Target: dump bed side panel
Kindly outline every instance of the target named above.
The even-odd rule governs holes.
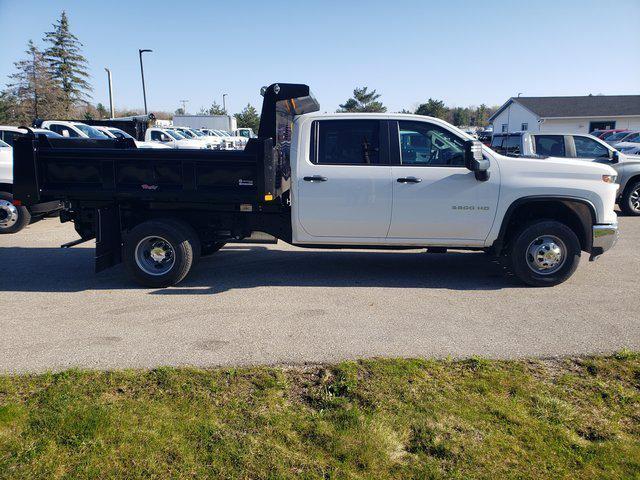
[[[246,203],[255,203],[264,199],[264,194],[274,192],[272,140],[255,141],[242,152],[225,152],[200,150],[138,149],[114,140],[79,141],[67,139],[52,141],[42,137],[36,140],[27,136],[17,142],[14,163],[14,173],[16,177],[16,197],[28,205],[39,201],[88,199],[93,200],[104,200],[134,198],[143,201],[160,201]]]

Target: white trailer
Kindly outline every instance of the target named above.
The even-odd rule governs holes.
[[[215,130],[233,131],[237,129],[237,122],[234,116],[228,115],[175,115],[173,118],[173,125],[176,126],[198,129],[205,128]]]

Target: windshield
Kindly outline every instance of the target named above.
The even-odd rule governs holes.
[[[606,137],[606,140],[609,141],[614,141],[623,139],[625,137],[631,133],[632,132],[620,132],[613,134]]]
[[[176,132],[171,130],[166,130],[166,133],[170,136],[176,140],[181,140],[186,138]]]
[[[178,129],[180,130],[177,130],[180,134],[186,138],[192,138],[196,136],[191,132],[187,130],[183,129]]]
[[[74,124],[75,127],[90,138],[97,139],[108,139],[109,137],[103,133],[96,129],[88,125],[82,124]]]
[[[118,138],[121,138],[134,139],[131,135],[124,131],[120,129],[116,128],[108,128],[108,131]]]
[[[230,136],[227,132],[219,130],[214,131],[216,132],[221,136],[228,137]]]
[[[194,134],[199,137],[203,137],[206,136],[202,133],[198,131],[194,130],[190,130],[188,131]]]

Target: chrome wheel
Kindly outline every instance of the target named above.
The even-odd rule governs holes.
[[[150,275],[157,276],[163,275],[169,272],[175,266],[175,250],[167,240],[161,237],[153,236],[149,236],[142,239],[137,245],[135,251],[135,258],[137,266],[146,273]]]
[[[631,192],[629,199],[629,204],[632,209],[636,212],[640,212],[640,188],[638,188]]]
[[[0,228],[5,229],[12,228],[17,222],[19,217],[19,213],[17,207],[10,202],[4,199],[0,199]]]
[[[564,264],[566,260],[566,255],[567,249],[563,241],[559,238],[553,235],[544,235],[538,237],[530,243],[526,251],[526,258],[527,264],[532,271],[538,274],[545,275],[549,275],[558,271]]]

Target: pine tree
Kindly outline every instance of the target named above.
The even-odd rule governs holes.
[[[354,88],[353,97],[349,99],[343,104],[340,105],[338,112],[386,112],[387,108],[378,99],[381,95],[377,93],[375,89],[370,92],[367,91],[369,87]]]
[[[237,121],[238,128],[252,128],[253,131],[257,133],[259,128],[260,120],[260,116],[255,108],[251,104],[247,104],[247,106],[239,113],[233,114]]]
[[[6,99],[10,99],[11,110],[9,116],[16,122],[30,125],[35,118],[49,118],[57,116],[60,112],[60,104],[59,99],[60,91],[50,73],[47,63],[42,54],[30,39],[26,52],[26,58],[13,63],[17,71],[9,76],[10,81],[3,95]]]
[[[214,101],[211,106],[210,108],[203,108],[200,110],[200,114],[207,115],[228,115],[228,113],[226,109],[225,109],[216,102]]]
[[[449,109],[445,105],[443,101],[429,98],[427,102],[419,105],[414,114],[429,116],[437,118],[446,119]]]
[[[44,54],[50,66],[52,76],[56,81],[61,89],[61,96],[64,112],[67,116],[72,112],[73,108],[89,100],[89,93],[92,89],[88,81],[89,77],[87,70],[87,60],[81,53],[82,44],[78,39],[69,29],[69,22],[65,11],[63,11],[59,20],[53,26],[53,30],[45,34],[44,41],[49,44]]]

